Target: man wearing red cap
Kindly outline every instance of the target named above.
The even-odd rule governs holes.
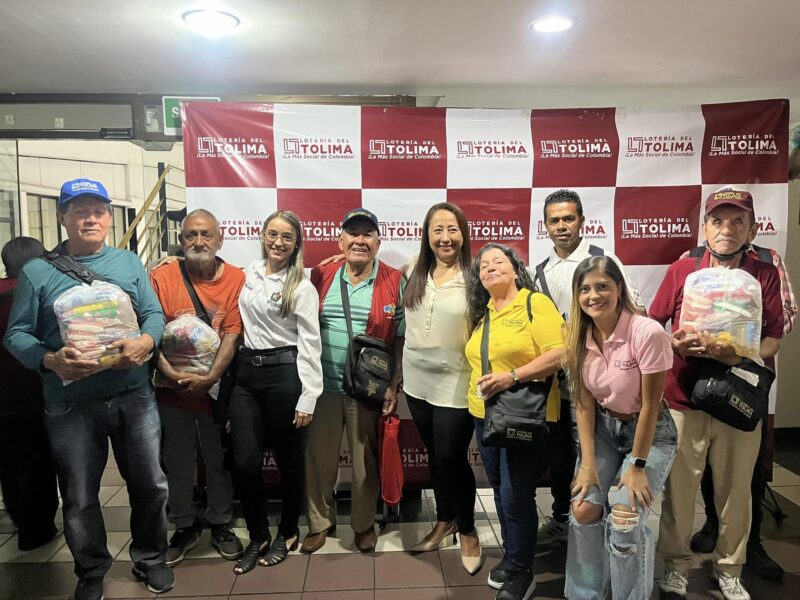
[[[672,322],[674,361],[666,380],[664,393],[678,431],[677,455],[665,488],[658,548],[665,562],[665,574],[660,583],[662,599],[686,598],[687,574],[693,557],[689,545],[694,515],[694,503],[707,458],[714,475],[720,531],[713,557],[714,565],[712,574],[726,600],[749,600],[750,596],[742,584],[740,577],[745,558],[751,518],[750,482],[760,443],[760,426],[750,433],[735,429],[699,410],[694,410],[689,401],[692,389],[699,376],[697,357],[716,360],[727,365],[734,365],[741,361],[732,344],[712,339],[706,334],[688,334],[679,327],[684,285],[687,276],[696,270],[709,267],[740,268],[755,277],[761,285],[763,306],[760,355],[764,360],[773,357],[779,349],[784,330],[780,282],[776,267],[747,256],[749,240],[755,226],[752,195],[745,191],[726,189],[712,194],[707,198],[702,229],[707,250],[699,261],[693,257],[680,259],[670,266],[650,308],[650,316],[661,323]]]

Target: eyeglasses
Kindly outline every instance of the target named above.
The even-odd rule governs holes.
[[[266,240],[270,242],[275,242],[279,237],[284,243],[289,244],[295,243],[297,239],[295,235],[288,233],[284,233],[280,234],[276,231],[272,230],[268,230],[265,234]]]

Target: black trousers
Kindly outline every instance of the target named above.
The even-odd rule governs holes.
[[[559,382],[562,393],[559,418],[558,422],[551,424],[550,490],[553,497],[552,514],[556,521],[566,523],[569,517],[571,500],[571,485],[574,475],[577,456],[577,433],[570,401],[564,392],[566,388],[565,382]]]
[[[764,466],[764,456],[767,450],[768,427],[766,417],[762,422],[760,449],[754,468],[751,484],[752,519],[748,543],[760,543],[760,528],[763,517],[763,510],[762,501],[765,495],[768,474]],[[701,491],[705,506],[706,521],[711,528],[718,531],[719,525],[714,499],[712,471],[710,466],[707,462],[701,481]]]
[[[0,417],[0,482],[6,507],[18,530],[18,545],[20,550],[30,550],[49,542],[56,533],[54,519],[58,506],[56,473],[50,454],[50,448],[41,415],[12,415]]]
[[[468,448],[474,432],[474,420],[467,408],[461,409],[435,406],[425,401],[406,395],[409,408],[416,426],[424,443],[427,447],[433,487],[437,508],[437,520],[448,522],[455,519],[460,533],[468,534],[474,530],[474,507],[476,495],[476,484],[473,471],[468,461]]]
[[[305,428],[297,429],[293,423],[296,405],[302,389],[295,364],[269,364],[257,367],[252,365],[249,357],[239,356],[236,382],[232,391],[229,408],[234,467],[234,481],[238,491],[251,541],[264,541],[269,537],[268,500],[262,473],[263,451],[268,448],[274,451],[281,478],[282,511],[278,531],[287,539],[298,531],[298,521],[304,505],[304,462]]]

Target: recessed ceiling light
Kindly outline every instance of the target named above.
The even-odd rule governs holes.
[[[221,11],[206,9],[199,9],[185,12],[182,16],[183,21],[194,31],[209,38],[217,38],[232,32],[240,25],[240,19],[231,13]]]
[[[532,21],[529,25],[530,28],[538,32],[547,33],[560,32],[565,31],[574,26],[577,21],[576,18],[559,16],[549,16]]]

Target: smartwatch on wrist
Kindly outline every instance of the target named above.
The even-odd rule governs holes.
[[[631,455],[628,460],[630,463],[632,465],[639,468],[644,469],[646,465],[646,459],[642,458],[634,457],[636,456]]]

